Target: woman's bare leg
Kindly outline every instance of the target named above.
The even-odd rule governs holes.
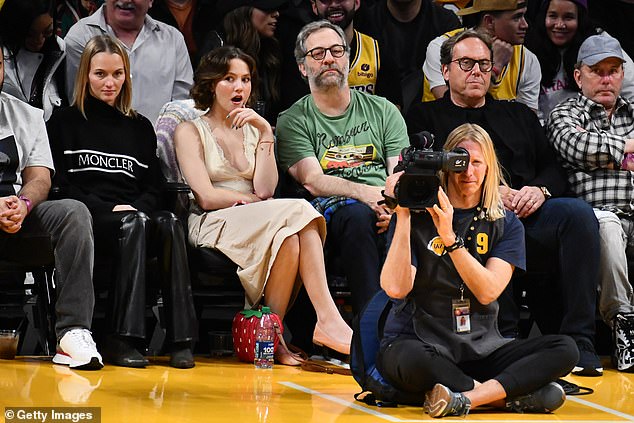
[[[317,326],[315,332],[315,340],[343,353],[348,354],[352,336],[352,330],[345,322],[341,316],[333,300],[328,288],[324,261],[323,248],[316,221],[314,219],[298,233],[300,254],[299,259],[299,272],[304,285],[317,314]]]
[[[285,239],[280,248],[271,269],[267,283],[264,290],[264,301],[271,309],[275,313],[283,320],[288,306],[290,297],[293,291],[299,267],[299,255],[300,251],[299,237],[295,234]],[[301,364],[280,347],[276,349],[276,360],[282,364],[291,365],[297,365]]]
[[[264,291],[264,301],[282,320],[286,313],[290,297],[292,293],[298,271],[299,263],[299,237],[296,235],[291,235],[284,240],[272,266]]]
[[[283,319],[292,293],[298,271],[316,312],[318,321],[315,332],[315,340],[343,353],[348,354],[352,336],[352,330],[344,321],[335,305],[327,285],[322,243],[318,230],[317,222],[313,220],[297,234],[287,238],[283,243],[273,264],[264,292],[264,301],[277,314]],[[279,348],[275,358],[283,364],[296,365],[300,363]]]

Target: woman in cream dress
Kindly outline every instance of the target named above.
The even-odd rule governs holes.
[[[208,109],[207,113],[192,121],[181,123],[176,129],[174,137],[178,163],[185,179],[191,187],[195,200],[189,220],[189,239],[194,246],[218,249],[238,265],[238,275],[246,292],[247,303],[254,305],[262,301],[283,319],[291,297],[300,280],[304,284],[317,314],[317,322],[313,338],[316,343],[325,345],[343,353],[349,353],[352,330],[342,319],[330,295],[327,285],[322,247],[326,232],[324,219],[307,201],[296,199],[272,199],[278,178],[274,152],[274,138],[272,128],[266,120],[247,106],[256,77],[255,64],[251,57],[235,47],[220,47],[202,59],[197,69],[191,95],[199,109]],[[279,348],[275,359],[284,364],[297,365],[299,363]]]

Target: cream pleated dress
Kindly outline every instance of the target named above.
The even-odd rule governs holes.
[[[252,306],[260,302],[272,265],[283,242],[287,237],[297,233],[314,220],[318,221],[319,233],[323,244],[326,234],[326,226],[324,218],[307,201],[300,199],[273,199],[212,211],[203,212],[194,203],[188,221],[190,243],[197,247],[213,248],[223,253],[238,266],[237,274],[245,290],[247,304]],[[238,171],[225,159],[223,151],[216,142],[207,123],[201,117],[192,121],[198,131],[203,144],[205,162],[209,177],[214,187],[249,193],[253,192],[252,180],[255,168],[255,152],[259,138],[258,131],[248,124],[243,127],[244,139],[244,152],[249,164],[246,170]]]

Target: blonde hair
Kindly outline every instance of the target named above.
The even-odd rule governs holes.
[[[452,131],[448,136],[443,148],[447,151],[451,150],[457,147],[461,142],[469,140],[478,144],[482,151],[487,170],[482,189],[481,203],[487,220],[494,221],[505,216],[505,210],[499,189],[500,185],[508,186],[505,180],[491,139],[489,135],[483,128],[476,124],[465,123],[459,126]],[[443,188],[447,189],[448,179],[447,172],[441,172],[440,176]]]
[[[85,118],[85,99],[89,95],[89,77],[91,61],[94,56],[99,53],[118,54],[122,59],[124,70],[125,80],[120,93],[115,100],[114,107],[125,115],[131,117],[137,114],[132,108],[132,89],[130,75],[130,64],[128,56],[122,44],[117,40],[107,35],[99,35],[90,39],[87,43],[82,53],[77,74],[75,79],[74,96],[72,104],[78,108]]]

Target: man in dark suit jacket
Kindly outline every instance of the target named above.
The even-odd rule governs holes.
[[[531,310],[543,332],[567,334],[574,338],[580,350],[580,360],[573,373],[581,375],[600,376],[603,370],[593,345],[595,330],[596,296],[599,263],[598,224],[590,207],[581,199],[560,197],[566,193],[566,177],[547,141],[545,133],[534,112],[521,103],[495,100],[487,95],[493,65],[491,43],[487,36],[468,30],[447,40],[441,48],[441,62],[443,75],[450,88],[444,97],[432,102],[415,104],[409,112],[406,120],[410,134],[424,129],[435,134],[438,141],[433,147],[440,150],[448,134],[456,127],[466,122],[476,123],[486,129],[493,141],[509,187],[500,187],[506,209],[517,214],[525,225],[528,276],[539,276],[539,281],[534,281],[527,288]],[[513,313],[511,291],[507,290],[506,301],[501,301],[501,314],[500,329],[504,335],[512,337],[517,315]]]

